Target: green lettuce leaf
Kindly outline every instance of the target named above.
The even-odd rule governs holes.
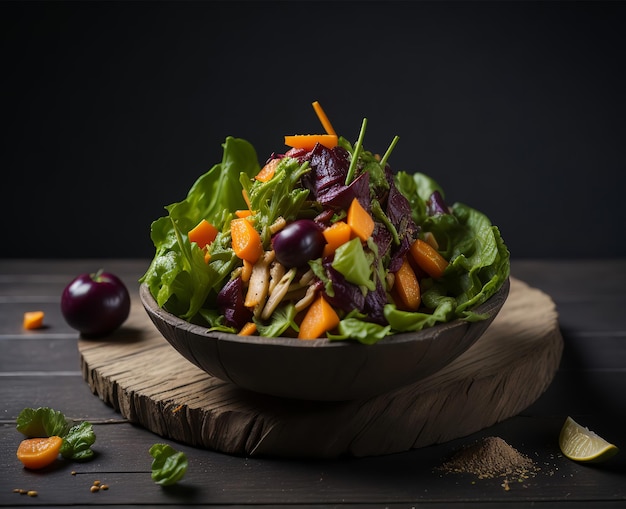
[[[21,411],[17,418],[16,425],[16,429],[27,437],[33,437],[44,438],[52,436],[58,436],[62,437],[66,434],[70,427],[70,423],[61,412],[48,407],[40,407],[38,408],[26,408]]]
[[[89,460],[94,456],[94,452],[90,447],[95,443],[96,437],[90,422],[83,421],[78,424],[71,427],[64,438],[60,453],[64,458],[79,461]]]
[[[156,249],[155,255],[148,269],[139,281],[147,284],[158,305],[186,320],[193,320],[213,290],[221,287],[221,283],[239,262],[230,248],[224,249],[230,242],[229,221],[236,210],[247,208],[239,182],[242,173],[251,179],[260,169],[255,149],[245,140],[228,137],[223,145],[223,158],[221,163],[215,165],[195,182],[184,200],[166,207],[168,215],[155,220],[151,227],[151,238]],[[204,252],[187,240],[187,233],[202,220],[206,219],[221,232],[211,247],[211,263],[204,262]]]
[[[153,458],[151,465],[151,477],[154,482],[163,486],[168,486],[176,483],[184,477],[188,467],[188,461],[186,455],[182,452],[178,451],[166,444],[157,443],[151,446],[149,453]]]

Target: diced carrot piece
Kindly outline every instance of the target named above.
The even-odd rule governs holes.
[[[254,213],[251,210],[247,209],[243,209],[241,210],[237,210],[235,211],[235,215],[239,218],[243,218],[248,217]]]
[[[395,273],[393,290],[400,301],[398,307],[407,311],[417,311],[421,302],[421,294],[418,280],[406,256],[399,270]]]
[[[349,225],[343,221],[337,221],[331,225],[322,232],[327,242],[323,251],[323,256],[328,256],[335,252],[336,249],[350,240],[352,231]]]
[[[24,329],[30,330],[42,328],[43,324],[44,316],[44,311],[30,311],[24,313],[23,320],[23,325]]]
[[[272,179],[275,173],[276,168],[282,159],[276,158],[270,160],[259,172],[255,177],[256,180],[263,182],[267,182]]]
[[[202,219],[198,224],[198,225],[188,232],[188,237],[190,242],[195,242],[200,248],[204,248],[213,242],[218,234],[218,230],[210,223],[206,219]]]
[[[246,260],[253,264],[258,260],[263,252],[262,242],[259,234],[250,222],[245,218],[232,219],[230,225],[232,246],[236,255],[243,260]]]
[[[371,216],[361,205],[357,198],[354,198],[347,212],[347,223],[350,227],[353,233],[353,235],[359,237],[362,241],[366,241],[373,233],[375,225]]]
[[[255,323],[253,322],[247,322],[241,329],[238,334],[244,336],[254,335],[257,331],[257,327]]]
[[[329,149],[331,149],[337,146],[338,140],[337,135],[327,134],[309,134],[305,135],[288,135],[284,137],[285,141],[285,145],[295,148],[310,150],[314,148],[317,143],[319,143]]]
[[[40,469],[51,464],[58,457],[63,441],[62,437],[56,436],[41,438],[32,438],[23,440],[19,445],[17,451],[17,456],[26,468],[33,469]]]
[[[417,265],[427,273],[431,277],[435,279],[441,278],[448,264],[448,262],[439,252],[426,242],[418,238],[410,247],[410,252]]]
[[[330,304],[320,295],[309,307],[306,311],[305,315],[300,325],[298,339],[315,339],[320,337],[327,332],[335,328],[340,323],[340,318]]]

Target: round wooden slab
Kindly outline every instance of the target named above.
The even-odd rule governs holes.
[[[548,295],[512,277],[510,294],[503,308],[485,334],[466,352],[442,370],[416,383],[368,400],[341,402],[315,402],[288,400],[249,392],[207,374],[182,357],[158,332],[147,315],[137,296],[133,297],[130,317],[123,327],[107,338],[95,340],[80,339],[78,343],[83,375],[92,391],[128,419],[164,437],[191,445],[243,456],[311,457],[370,456],[401,452],[466,436],[519,413],[535,401],[549,386],[559,365],[563,347],[555,304]]]

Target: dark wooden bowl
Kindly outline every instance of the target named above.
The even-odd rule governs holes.
[[[508,278],[499,291],[474,311],[488,315],[486,320],[474,322],[456,320],[417,332],[394,334],[373,345],[366,345],[349,341],[309,340],[238,335],[219,332],[209,332],[206,328],[187,322],[159,308],[145,283],[140,288],[140,298],[149,316],[159,331],[176,350],[191,362],[209,374],[248,390],[275,396],[304,400],[337,401],[369,398],[412,383],[434,373],[448,364],[472,346],[489,326],[502,307],[508,295],[510,283]]]

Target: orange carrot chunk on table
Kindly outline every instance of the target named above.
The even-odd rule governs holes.
[[[210,223],[206,219],[202,219],[193,229],[188,232],[188,237],[190,242],[195,242],[201,249],[212,243],[215,239],[219,231]]]
[[[358,237],[363,241],[366,241],[372,234],[374,230],[374,222],[371,216],[361,205],[356,197],[352,201],[347,213],[347,223],[350,227],[354,235]]]
[[[245,218],[232,219],[230,225],[232,245],[233,250],[238,257],[253,264],[258,260],[263,252],[262,242],[259,234],[250,222]]]
[[[330,304],[320,295],[308,308],[300,325],[298,339],[315,339],[320,337],[327,332],[337,327],[340,321],[339,317]]]
[[[24,313],[23,321],[23,325],[24,329],[30,330],[42,328],[43,324],[44,316],[44,311],[30,311]]]
[[[63,441],[62,437],[54,436],[43,438],[32,438],[23,440],[19,445],[17,451],[17,456],[26,468],[33,469],[39,469],[49,465],[58,457]]]
[[[408,259],[404,257],[403,262],[399,270],[395,273],[394,284],[395,296],[397,296],[400,302],[398,307],[407,311],[417,311],[421,302],[421,295],[419,283],[415,273]]]
[[[410,247],[410,252],[417,265],[431,277],[435,279],[441,278],[445,270],[448,265],[448,261],[434,248],[430,244],[418,238]]]

